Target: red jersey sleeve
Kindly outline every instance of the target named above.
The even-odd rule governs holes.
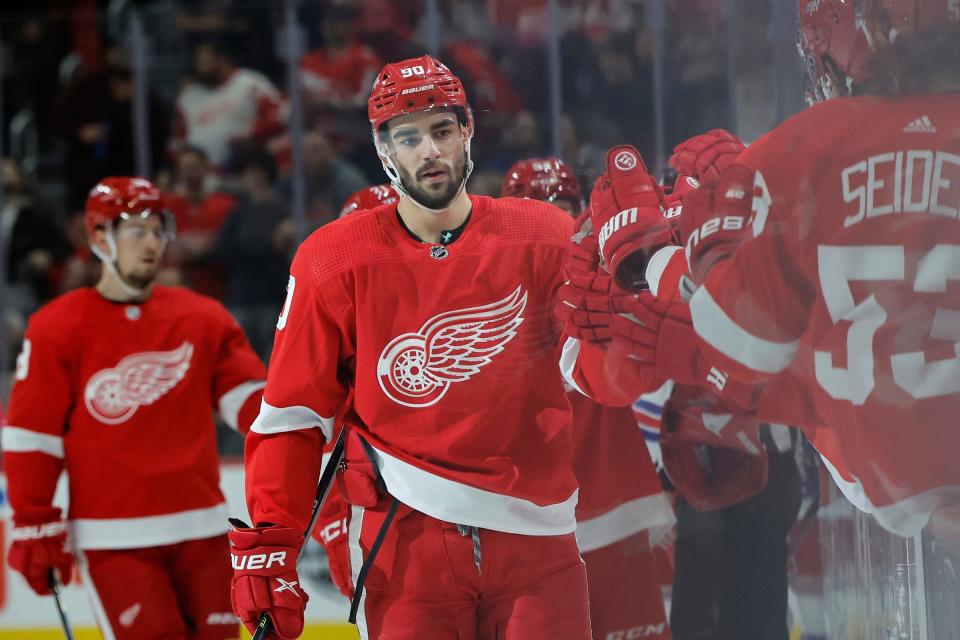
[[[59,517],[59,509],[52,508],[52,501],[65,456],[64,440],[67,418],[76,396],[71,377],[69,333],[62,327],[53,326],[41,311],[30,321],[23,343],[23,349],[17,360],[17,366],[7,419],[2,431],[2,443],[9,498],[16,524],[27,524]]]
[[[222,326],[218,359],[213,378],[214,396],[217,400],[220,416],[229,427],[244,434],[248,432],[259,410],[266,378],[266,369],[258,356],[252,348],[238,323],[226,310],[220,307]]]
[[[710,360],[736,377],[747,380],[769,377],[785,370],[793,360],[815,300],[815,293],[798,266],[801,262],[798,249],[798,226],[791,218],[795,187],[801,180],[783,181],[785,162],[782,150],[790,148],[789,141],[777,135],[769,135],[748,150],[739,160],[755,171],[751,237],[743,243],[732,257],[715,265],[690,301],[694,327]]]
[[[348,322],[352,310],[338,306],[336,317],[330,309],[332,291],[337,285],[331,278],[321,282],[315,270],[314,243],[308,240],[298,251],[292,264],[286,299],[279,320],[261,409],[246,440],[245,461],[248,508],[255,526],[270,523],[305,529],[309,520],[316,482],[320,472],[323,442],[332,438],[335,417],[341,413],[349,394],[342,368],[345,358],[339,323]]]

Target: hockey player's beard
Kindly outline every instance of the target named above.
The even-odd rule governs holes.
[[[150,267],[136,272],[130,271],[125,273],[119,272],[120,276],[127,285],[140,290],[144,290],[151,286],[157,278],[159,271],[159,267]]]
[[[434,170],[445,170],[452,174],[452,178],[441,191],[428,190],[420,186],[418,180],[414,179],[405,168],[399,167],[399,175],[401,184],[407,194],[422,206],[430,209],[439,210],[446,208],[458,194],[466,178],[467,155],[465,149],[458,163],[452,167],[444,167],[445,163],[433,163],[417,171],[418,175]]]

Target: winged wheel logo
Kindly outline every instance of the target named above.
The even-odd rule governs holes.
[[[381,353],[377,368],[378,381],[385,394],[393,401],[404,406],[416,408],[431,406],[440,401],[452,384],[466,381],[480,372],[481,368],[490,363],[516,335],[526,307],[528,295],[519,285],[511,294],[491,304],[441,313],[427,320],[416,333],[405,333],[391,340]]]
[[[84,396],[85,405],[92,416],[102,423],[110,425],[120,424],[131,418],[141,406],[152,404],[175,387],[185,376],[190,367],[194,348],[190,342],[184,342],[181,346],[171,351],[138,353],[123,358],[116,367],[101,370],[92,376],[86,386]]]

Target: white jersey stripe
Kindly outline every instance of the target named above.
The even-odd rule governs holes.
[[[18,427],[8,425],[0,429],[0,446],[4,452],[16,452],[20,453],[35,452],[45,453],[59,459],[64,459],[64,443],[62,437],[42,433]]]
[[[766,340],[752,335],[731,319],[712,297],[706,286],[700,286],[689,302],[694,328],[701,338],[724,355],[749,368],[764,373],[778,373],[789,366],[799,345],[798,341],[784,343]]]
[[[403,503],[414,509],[439,520],[503,532],[530,535],[565,535],[576,529],[575,509],[578,499],[577,489],[563,502],[542,506],[524,499],[480,489],[437,476],[371,447],[378,467],[389,493]]]
[[[220,416],[227,425],[235,431],[239,431],[238,420],[239,413],[244,404],[250,396],[265,387],[266,382],[262,380],[258,381],[250,381],[243,383],[223,394],[218,403]]]
[[[210,507],[162,515],[132,518],[90,519],[74,519],[69,521],[70,536],[75,546],[81,549],[124,549],[168,545],[190,540],[210,538],[224,533],[228,530],[226,505],[222,503]]]
[[[300,430],[312,428],[320,428],[326,440],[330,441],[333,437],[334,418],[321,416],[313,410],[305,406],[275,407],[262,400],[259,414],[251,427],[251,431],[266,435]]]
[[[662,492],[624,503],[601,515],[587,520],[578,521],[576,535],[578,546],[582,554],[606,547],[645,530],[671,525],[676,521],[668,498]]]

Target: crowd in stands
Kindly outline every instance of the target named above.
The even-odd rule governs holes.
[[[151,177],[166,191],[178,228],[161,282],[188,286],[220,300],[237,316],[261,356],[268,358],[289,261],[299,239],[291,215],[291,150],[295,143],[303,150],[307,233],[335,219],[346,197],[361,187],[386,181],[370,141],[364,101],[383,62],[424,53],[432,28],[439,28],[439,56],[464,79],[477,120],[471,193],[498,195],[504,171],[517,159],[551,153],[546,0],[438,0],[438,21],[427,20],[424,0],[301,0],[298,18],[306,51],[297,62],[302,90],[304,135],[295,141],[290,135],[283,3],[245,0],[80,0],[69,2],[8,2],[0,10],[4,65],[3,192],[0,237],[6,243],[8,295],[0,304],[14,356],[28,315],[52,296],[96,281],[99,265],[89,254],[81,214],[87,190],[103,176],[136,174],[138,150],[151,168]],[[615,143],[630,143],[653,155],[652,49],[645,0],[560,0],[563,119],[561,123],[562,154],[588,188],[597,173],[605,149]],[[668,144],[711,127],[728,126],[722,0],[680,0],[667,3],[668,33]],[[130,40],[132,13],[138,10],[147,38],[146,149],[139,149],[132,107],[138,75]]]

